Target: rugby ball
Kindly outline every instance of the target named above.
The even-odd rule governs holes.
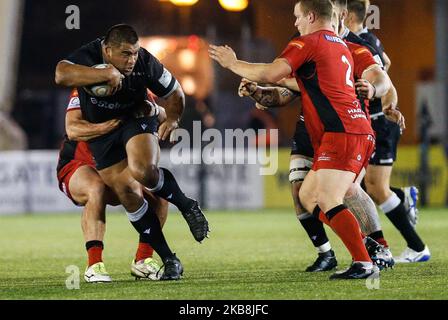
[[[85,91],[89,94],[93,96],[100,97],[105,97],[110,96],[111,91],[111,87],[105,82],[106,83],[101,83],[84,87]],[[106,64],[100,64],[93,66],[93,68],[100,69],[104,69],[108,67],[108,65]]]

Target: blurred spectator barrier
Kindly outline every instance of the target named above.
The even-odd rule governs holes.
[[[59,191],[56,176],[56,168],[58,157],[58,151],[12,151],[8,152],[0,152],[0,215],[5,215],[27,213],[58,213],[80,211]],[[206,165],[207,175],[204,182],[206,201],[209,209],[258,209],[263,207],[263,181],[264,177],[259,175],[260,165],[235,165]],[[186,193],[196,198],[199,197],[199,175],[200,165],[171,165],[169,159],[169,151],[163,151],[161,157],[161,166],[166,167],[173,171],[180,185]],[[237,156],[242,157],[248,156],[237,150]],[[123,211],[122,207],[117,209]]]
[[[290,149],[279,150],[279,169],[277,175],[273,176],[266,176],[264,184],[264,199],[266,208],[293,208],[293,203],[290,194],[290,184],[288,178],[289,173]],[[431,146],[429,150],[428,204],[430,206],[444,207],[447,203],[445,198],[448,193],[448,163],[442,146]],[[398,159],[394,166],[391,182],[391,186],[400,187],[413,185],[418,186],[421,178],[420,165],[419,161],[420,157],[420,150],[418,146],[401,146],[398,150]]]

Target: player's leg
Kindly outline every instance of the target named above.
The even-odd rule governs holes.
[[[313,213],[323,222],[329,225],[341,239],[351,254],[353,259],[351,267],[346,271],[332,275],[330,279],[354,279],[365,278],[377,273],[378,269],[374,267],[364,244],[362,235],[358,221],[347,207],[343,205],[343,200],[347,192],[357,176],[361,174],[363,168],[367,165],[367,161],[373,151],[374,141],[373,137],[369,135],[352,135],[340,133],[325,133],[316,154],[313,169],[306,177],[300,193],[301,202],[307,201],[306,207],[309,211],[316,204]]]
[[[361,187],[360,183],[356,182],[351,186],[344,199],[344,203],[356,217],[361,227],[363,234],[368,236],[364,240],[367,249],[372,260],[380,269],[392,267],[395,263],[387,242],[384,237],[377,209],[373,201]]]
[[[74,172],[69,181],[69,191],[72,198],[76,203],[85,207],[84,208],[81,223],[86,245],[86,249],[88,254],[88,265],[85,274],[85,280],[92,283],[99,282],[110,282],[111,279],[105,268],[102,257],[104,246],[104,238],[106,227],[106,219],[105,215],[106,201],[106,194],[107,188],[101,179],[96,170],[89,166],[81,166]]]
[[[159,151],[159,142],[157,136],[150,134],[140,134],[132,136],[127,142],[126,146],[129,168],[131,175],[151,192],[175,205],[179,209],[186,220],[195,239],[199,242],[203,241],[208,235],[209,229],[208,222],[199,206],[197,201],[187,197],[180,188],[174,176],[168,169],[162,168],[158,169]]]
[[[418,198],[419,192],[418,188],[415,186],[409,186],[400,188],[392,187],[391,185],[391,190],[399,197],[401,202],[403,203],[408,214],[408,219],[415,229],[418,221],[418,215],[419,211],[417,207]]]
[[[407,211],[404,204],[396,194],[391,191],[389,183],[393,166],[368,165],[365,183],[367,191],[378,205],[383,211],[395,227],[401,234],[407,243],[407,248],[403,254],[395,260],[398,262],[406,262],[427,261],[430,256],[429,250],[424,243],[409,220]]]
[[[139,242],[135,258],[131,265],[131,274],[138,279],[145,279],[156,280],[158,279],[160,267],[157,262],[153,257],[154,250],[147,239],[147,235],[140,235]],[[154,208],[162,229],[166,223],[169,205],[167,201],[155,196],[143,188],[143,194],[150,206]]]
[[[299,195],[300,189],[305,178],[312,166],[312,158],[307,158],[300,155],[293,154],[291,157],[290,166],[290,172],[289,179],[291,183],[291,192],[294,203],[296,215],[299,222],[305,230],[311,241],[318,252],[318,257],[313,264],[306,268],[306,272],[313,272],[328,271],[334,269],[337,265],[337,261],[326,233],[322,222],[313,215],[305,210],[300,202]]]
[[[332,228],[341,239],[351,254],[353,259],[353,263],[351,268],[344,272],[335,274],[331,277],[332,279],[347,278],[364,278],[371,275],[374,271],[372,261],[365,246],[358,221],[350,210],[343,204],[343,200],[346,194],[357,175],[351,172],[331,169],[320,169],[316,173],[317,206],[314,213],[319,215],[320,219],[325,223],[331,226]]]
[[[117,195],[127,212],[128,217],[131,223],[140,235],[144,235],[150,244],[161,258],[165,265],[165,271],[161,278],[163,280],[179,280],[183,272],[183,268],[179,261],[169,247],[163,234],[160,223],[155,211],[143,197],[140,183],[134,180],[128,169],[127,162],[123,161],[100,171],[100,174],[105,183],[112,188]]]

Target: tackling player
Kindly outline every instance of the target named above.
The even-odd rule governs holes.
[[[415,230],[417,209],[416,204],[418,191],[416,187],[394,188],[390,186],[390,181],[393,165],[397,155],[397,147],[401,134],[400,128],[394,123],[387,120],[382,111],[382,104],[389,103],[380,99],[376,99],[370,103],[372,126],[376,133],[376,149],[368,167],[365,179],[365,183],[367,191],[376,203],[384,212],[389,219],[400,232],[407,243],[407,247],[400,256],[396,257],[397,262],[405,263],[412,262],[423,262],[429,260],[431,255],[429,249],[424,243]],[[379,52],[387,71],[391,63],[380,40],[363,25],[365,20],[370,2],[366,0],[348,0],[348,17],[346,21],[347,27],[366,41]],[[392,102],[395,108],[397,103],[395,98]],[[396,92],[391,92],[392,96],[396,96]]]
[[[84,207],[81,224],[86,244],[86,248],[88,255],[88,264],[84,276],[85,281],[90,283],[107,282],[112,281],[103,262],[102,255],[104,247],[104,238],[106,222],[105,210],[107,205],[116,206],[120,204],[116,196],[104,183],[96,170],[92,155],[86,141],[100,135],[105,134],[117,128],[120,124],[120,120],[112,120],[99,124],[91,124],[82,119],[77,90],[75,88],[71,94],[66,116],[66,125],[67,135],[64,140],[60,152],[57,170],[57,175],[60,189],[75,205]],[[140,236],[139,244],[135,258],[131,266],[131,274],[138,278],[143,278],[155,280],[159,279],[161,268],[153,258],[153,249],[144,236]],[[158,216],[162,228],[166,221],[168,210],[168,203],[164,200],[154,196],[143,189],[145,198]],[[165,119],[164,109],[160,107],[158,119],[162,123]],[[157,105],[151,104],[155,111],[159,109]]]
[[[166,139],[177,126],[185,106],[185,96],[178,82],[162,64],[146,50],[140,47],[138,35],[132,27],[127,25],[117,25],[110,29],[105,38],[95,40],[74,52],[66,59],[58,63],[56,70],[56,84],[78,88],[82,113],[85,120],[92,123],[99,123],[122,117],[122,125],[117,129],[109,133],[90,140],[88,143],[96,162],[96,167],[102,179],[115,193],[126,210],[131,223],[140,234],[147,234],[151,245],[162,259],[165,265],[164,277],[179,280],[183,272],[183,268],[178,258],[169,250],[160,228],[160,223],[143,197],[140,185],[144,186],[155,195],[169,201],[178,207],[188,224],[196,240],[201,242],[209,232],[208,223],[197,202],[184,195],[171,172],[163,168],[158,169],[159,147],[156,134],[157,124],[154,118],[133,116],[135,110],[146,98],[147,89],[151,90],[154,94],[167,100],[167,120],[159,127],[159,135],[162,140]],[[106,82],[111,88],[109,97],[93,97],[83,87]],[[95,69],[95,65],[108,63],[106,69]]]

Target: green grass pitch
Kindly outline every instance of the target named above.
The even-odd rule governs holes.
[[[86,255],[80,227],[80,219],[78,214],[8,217],[0,217],[0,299],[154,299],[158,300],[175,299],[218,299],[222,300],[243,299],[291,300],[314,299],[448,299],[448,209],[421,210],[418,230],[432,252],[432,259],[427,263],[399,265],[393,270],[382,272],[379,289],[368,290],[365,281],[328,281],[330,273],[308,274],[303,271],[315,258],[316,253],[296,219],[292,210],[261,210],[257,212],[207,212],[212,230],[211,237],[202,244],[196,243],[190,234],[187,226],[180,214],[174,212],[170,213],[165,232],[171,247],[181,259],[185,269],[184,280],[176,282],[135,281],[130,275],[130,263],[135,253],[138,238],[124,214],[112,214],[108,216],[105,244],[104,261],[114,281],[110,284],[87,284],[81,279],[80,290],[67,290],[65,283],[67,276],[66,267],[72,265],[78,266],[82,277],[86,262]],[[384,231],[394,254],[398,255],[405,247],[405,243],[383,214],[382,217]],[[332,232],[328,231],[339,261],[339,269],[346,267],[350,261],[348,253]]]

